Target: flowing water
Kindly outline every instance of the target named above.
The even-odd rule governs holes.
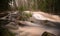
[[[44,15],[40,15],[44,13],[39,13],[39,12],[33,12],[34,13],[32,17],[36,18],[34,20],[36,21],[33,23],[28,21],[18,21],[19,23],[17,23],[17,20],[14,17],[12,17],[13,15],[15,16],[17,13],[14,12],[14,13],[12,13],[12,16],[10,18],[15,19],[9,23],[8,25],[5,26],[9,29],[9,31],[10,31],[15,34],[15,36],[41,36],[44,32],[48,32],[58,36],[60,36],[59,32],[60,33],[59,31],[60,31],[60,28],[59,27],[60,27],[60,23],[56,22],[56,20],[53,22],[52,20],[48,20],[47,18],[49,17],[46,17],[48,15],[44,14]],[[45,20],[48,20],[46,23]],[[50,19],[54,17],[49,18]],[[15,20],[15,22],[13,22]],[[46,19],[43,18],[46,18]],[[26,12],[26,11],[25,11]],[[14,15],[15,14],[15,15]],[[36,15],[37,14],[37,15]],[[36,16],[35,16],[36,15]],[[46,16],[45,15],[46,15]],[[38,17],[37,17],[38,16]],[[42,16],[43,16],[43,17]],[[45,17],[44,17],[45,16]],[[37,17],[37,18],[36,17]],[[40,18],[41,17],[41,18]],[[55,19],[56,19],[56,18]],[[10,19],[11,20],[11,19]],[[53,19],[54,20],[54,19]],[[19,24],[20,23],[20,24]]]
[[[57,36],[60,36],[60,28],[59,28],[60,27],[60,17],[55,15],[51,15],[46,13],[44,13],[40,11],[39,12],[38,11],[36,12],[36,11],[24,11],[24,12],[32,12],[32,17],[33,17],[33,19],[31,18],[31,20],[33,20],[34,22],[33,23],[28,21],[19,21],[17,22],[17,19],[15,18],[15,14],[16,16],[20,16],[17,13],[15,13],[15,10],[14,13],[9,13],[9,15],[8,15],[8,20],[13,20],[7,25],[6,26],[9,29],[9,31],[11,31],[12,33],[16,34],[15,36],[41,36],[44,32],[48,32],[53,34]],[[18,8],[21,8],[22,7],[22,9],[33,10],[33,9],[36,9],[37,11],[38,5],[37,5],[37,0],[15,0],[18,7]],[[14,15],[14,18],[13,15]],[[4,17],[3,17],[4,18]],[[35,20],[35,21],[34,21]],[[19,22],[19,23],[18,23]]]

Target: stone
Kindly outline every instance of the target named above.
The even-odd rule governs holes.
[[[57,35],[47,32],[45,32],[41,35],[44,36],[55,36]]]

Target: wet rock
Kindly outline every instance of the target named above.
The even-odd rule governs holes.
[[[21,27],[28,26],[28,25],[20,23],[18,25]]]
[[[0,36],[14,36],[14,34],[9,31],[5,26],[9,24],[11,22],[9,20],[5,19],[0,19]]]
[[[6,13],[0,13],[0,18],[1,18],[5,16],[9,14],[5,12]]]
[[[57,35],[47,32],[45,32],[41,35],[44,36],[55,36]]]
[[[3,27],[9,23],[10,21],[6,19],[0,19],[0,28]]]
[[[13,29],[14,30],[18,29],[18,27],[19,27],[17,23],[13,22],[11,22],[5,26],[9,29]]]

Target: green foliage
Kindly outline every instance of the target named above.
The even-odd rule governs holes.
[[[30,13],[26,13],[22,11],[24,11],[28,9],[28,7],[27,9],[25,4],[24,6],[22,5],[19,7],[18,8],[19,14],[20,12],[19,20],[24,20],[24,21],[29,19],[27,18],[29,18],[33,15]]]
[[[21,12],[27,9],[25,4],[24,7],[22,4],[19,8],[18,6],[18,10]]]
[[[18,8],[19,11],[23,11],[23,9],[24,11],[23,6],[19,7]]]
[[[23,13],[20,15],[20,20],[24,20],[22,21],[28,20],[31,16],[32,18],[32,14],[30,13],[21,12]]]
[[[12,0],[0,0],[0,11],[5,11],[9,10],[9,2]]]
[[[48,10],[53,8],[51,6],[53,5],[52,1],[53,2],[52,0],[42,0],[38,1],[38,9],[42,10],[43,11],[50,11]]]
[[[42,0],[43,1],[38,1],[38,9],[43,10],[41,11],[46,11],[47,7],[46,9],[46,2]]]
[[[14,34],[9,31],[7,30],[9,29],[4,28],[0,28],[0,36],[16,36]]]
[[[60,3],[59,5],[60,1],[59,3],[60,0],[37,0],[38,5],[38,9],[39,9],[46,12],[55,14],[59,14],[60,12]]]

